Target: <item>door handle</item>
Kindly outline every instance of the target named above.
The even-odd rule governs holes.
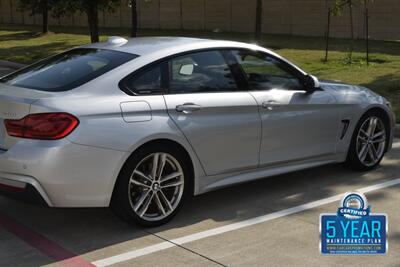
[[[185,103],[181,105],[177,105],[175,109],[176,109],[177,112],[182,112],[186,114],[193,113],[191,112],[196,111],[201,109],[203,108],[199,105],[192,103]]]
[[[270,100],[262,102],[262,108],[264,108],[269,110],[273,110],[275,108],[281,107],[280,106],[279,102],[278,102],[274,100]]]

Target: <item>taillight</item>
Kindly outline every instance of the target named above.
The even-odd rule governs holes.
[[[70,134],[79,124],[79,120],[74,116],[70,114],[64,113],[41,113],[39,114],[31,114],[19,120],[12,120],[8,119],[4,120],[4,121],[8,135],[16,137],[32,139],[49,140],[55,140],[63,138]]]

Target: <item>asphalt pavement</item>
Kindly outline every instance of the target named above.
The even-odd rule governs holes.
[[[170,223],[161,227],[148,229],[124,223],[108,209],[57,209],[45,208],[0,197],[0,266],[214,266],[380,266],[399,267],[400,261],[400,140],[396,140],[393,149],[384,159],[380,168],[370,172],[355,172],[342,165],[331,165],[265,179],[209,193],[193,198]],[[319,251],[319,217],[321,213],[335,213],[339,205],[338,199],[343,193],[360,189],[365,192],[374,213],[387,213],[389,220],[389,247],[387,255],[377,256],[322,256]]]

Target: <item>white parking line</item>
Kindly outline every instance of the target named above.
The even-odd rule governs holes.
[[[93,262],[91,263],[99,267],[108,266],[137,258],[141,256],[147,255],[176,246],[173,244],[181,245],[209,237],[236,230],[279,218],[311,209],[337,201],[338,201],[342,198],[343,194],[339,194],[334,196],[311,202],[276,212],[241,221],[227,225],[208,230],[171,240],[171,242],[163,242],[140,249],[124,253],[104,259]],[[386,182],[358,189],[357,191],[366,193],[400,184],[400,177]]]

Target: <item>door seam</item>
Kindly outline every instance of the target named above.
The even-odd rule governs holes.
[[[257,168],[260,168],[261,164],[261,152],[263,137],[263,122],[261,112],[261,108],[257,101],[257,100],[254,96],[249,90],[248,92],[252,97],[254,99],[255,103],[257,106],[258,113],[260,122],[260,132],[259,149],[259,153]]]
[[[168,116],[178,130],[183,136],[191,148],[193,152],[196,157],[198,162],[199,162],[202,169],[205,175],[208,176],[205,170],[204,166],[197,153],[193,146],[185,134],[180,128],[172,117],[169,111],[169,109],[164,95],[162,95],[163,97],[164,102],[166,107],[166,109]],[[196,178],[195,176],[194,178]]]

